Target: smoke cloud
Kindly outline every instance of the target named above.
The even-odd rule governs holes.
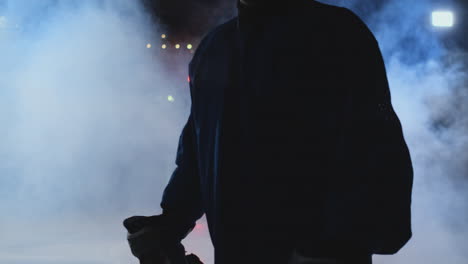
[[[132,214],[147,215],[160,213],[159,203],[162,191],[173,170],[178,136],[188,115],[189,91],[181,73],[186,69],[187,58],[163,54],[159,50],[161,30],[136,0],[34,1],[0,1],[0,124],[0,209],[2,213],[0,220],[0,263],[21,264],[55,264],[136,263],[127,246],[121,221]],[[430,28],[429,18],[432,7],[429,1],[392,0],[387,2],[365,0],[348,1],[330,0],[326,3],[349,7],[363,17],[377,37],[385,57],[394,106],[402,122],[415,167],[415,182],[413,200],[413,239],[398,255],[373,258],[376,263],[440,263],[463,264],[467,261],[468,216],[466,212],[468,197],[468,123],[466,55],[460,48],[445,46],[444,35]],[[184,241],[188,250],[201,256],[206,263],[213,263],[212,248],[203,219],[200,226]],[[170,94],[176,99],[172,102],[166,100]]]
[[[162,191],[173,170],[178,137],[188,115],[189,95],[185,74],[180,76],[178,67],[167,67],[168,62],[174,63],[186,69],[186,62],[182,63],[175,57],[158,54],[161,32],[137,1],[15,1],[4,2],[0,7],[0,15],[3,21],[0,30],[0,106],[0,121],[2,125],[0,132],[0,230],[2,237],[0,244],[0,263],[130,263],[133,259],[127,246],[121,220],[136,213],[146,215],[160,213],[159,203]],[[173,102],[168,101],[169,94],[174,98]]]

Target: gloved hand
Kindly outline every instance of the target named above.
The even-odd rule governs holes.
[[[162,215],[148,216],[135,216],[125,219],[123,224],[129,233],[128,240],[133,254],[140,259],[140,264],[151,263],[155,263],[186,264],[185,254],[185,250],[181,242],[190,232],[194,227],[196,223],[187,223],[181,215],[175,213],[164,211]]]
[[[157,216],[152,216],[148,217],[144,216],[133,216],[128,218],[123,221],[124,226],[130,234],[133,234],[139,231],[146,226],[151,222],[153,222],[154,224],[162,226],[162,215],[155,215]],[[159,224],[157,223],[159,220]]]

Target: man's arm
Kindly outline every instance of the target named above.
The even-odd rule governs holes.
[[[195,222],[203,215],[202,202],[200,186],[200,179],[197,168],[196,147],[196,143],[193,126],[193,116],[192,111],[180,135],[176,161],[177,168],[174,171],[169,182],[164,191],[161,204],[164,214],[147,217],[141,216],[135,216],[128,218],[124,221],[124,225],[132,236],[129,241],[132,253],[142,261],[147,260],[162,257],[157,254],[163,254],[169,259],[170,263],[186,263],[185,250],[181,242],[195,226]],[[148,249],[157,245],[161,248],[153,248],[153,251]],[[154,245],[147,244],[152,242]]]
[[[374,186],[380,214],[379,223],[382,224],[379,231],[376,253],[385,254],[394,254],[411,238],[411,214],[410,210],[413,179],[413,170],[410,154],[403,133],[401,123],[392,106],[389,86],[384,61],[377,40],[364,23],[355,15],[348,11],[349,20],[347,59],[352,109],[352,135],[354,158],[354,164],[367,168],[361,173],[368,173],[375,184]]]
[[[404,138],[401,123],[392,105],[389,85],[384,60],[377,41],[374,36],[364,23],[355,15],[348,11],[352,19],[349,24],[355,26],[348,32],[355,35],[350,36],[347,59],[352,109],[351,113],[356,135],[360,142],[369,146],[373,153],[369,153],[369,148],[363,148],[374,162],[377,170],[382,172],[381,177],[391,177],[391,179],[381,179],[391,181],[395,184],[399,184],[398,188],[405,188],[405,193],[400,193],[402,199],[404,194],[411,195],[413,172],[410,154]],[[410,200],[410,195],[403,198]]]
[[[198,166],[197,147],[194,118],[195,93],[195,89],[194,85],[196,77],[196,73],[208,43],[214,35],[216,31],[212,31],[205,37],[201,41],[189,65],[189,78],[191,102],[191,112],[187,122],[180,136],[176,160],[177,167],[173,173],[169,182],[164,191],[161,204],[164,213],[170,213],[180,215],[179,219],[183,219],[191,223],[195,223],[204,213],[200,178]]]
[[[173,212],[182,215],[187,218],[188,221],[195,221],[200,218],[203,214],[200,185],[200,180],[198,172],[193,124],[192,114],[190,115],[186,124],[183,129],[179,139],[176,161],[177,166],[172,175],[169,182],[164,191],[162,198],[161,207],[164,212]]]
[[[188,224],[191,225],[203,215],[202,195],[201,190],[197,156],[196,140],[194,128],[193,111],[193,104],[190,115],[184,127],[180,136],[179,141],[176,158],[176,168],[173,173],[168,184],[165,189],[162,197],[161,206],[164,214],[166,213],[174,215]],[[193,100],[192,82],[190,82],[191,96]]]

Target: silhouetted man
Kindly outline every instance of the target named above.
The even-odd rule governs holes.
[[[269,1],[242,0],[238,5],[239,15],[210,32],[201,42],[189,66],[192,105],[190,115],[180,137],[175,170],[164,192],[162,201],[163,215],[185,223],[180,225],[180,234],[185,234],[202,215],[206,214],[211,238],[215,249],[215,264],[354,263],[371,263],[371,254],[394,254],[411,238],[410,209],[413,172],[409,153],[403,137],[400,123],[392,107],[384,63],[376,40],[362,21],[349,10],[322,4],[311,0]],[[174,246],[184,237],[180,235],[172,239]]]

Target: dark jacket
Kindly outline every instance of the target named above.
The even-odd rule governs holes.
[[[211,238],[215,248],[215,264],[238,263],[284,263],[293,246],[299,249],[306,255],[321,255],[348,253],[395,254],[411,237],[410,210],[413,173],[409,152],[403,137],[400,123],[392,107],[384,63],[376,40],[362,21],[349,10],[331,6],[308,0],[297,0],[270,5],[266,8],[256,10],[239,7],[239,16],[216,28],[203,39],[189,66],[192,105],[190,115],[180,137],[175,170],[165,191],[161,205],[164,210],[174,210],[182,213],[188,222],[194,222],[206,213]]]

